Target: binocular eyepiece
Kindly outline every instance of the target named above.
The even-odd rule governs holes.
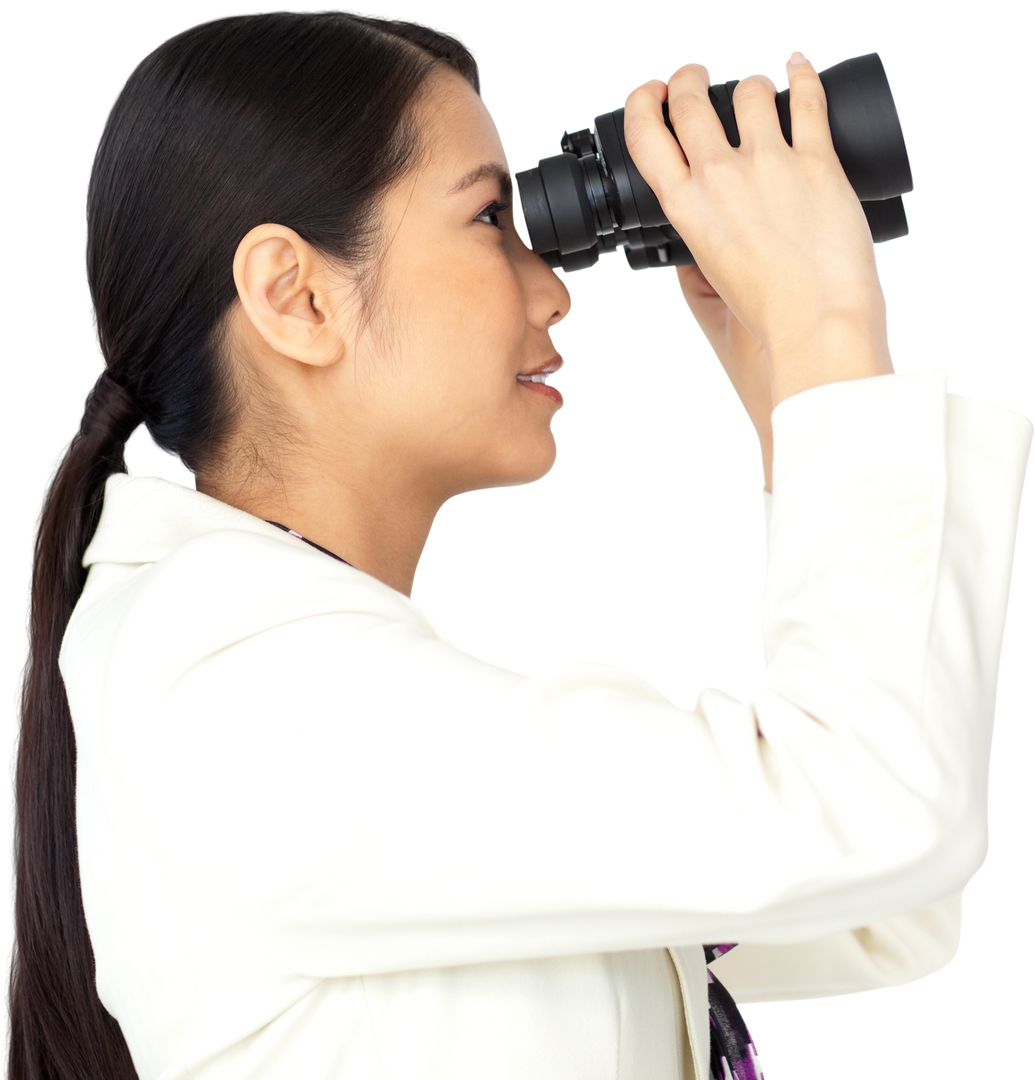
[[[592,266],[602,253],[624,245],[628,262],[633,269],[694,263],[694,256],[667,219],[655,195],[632,161],[624,137],[624,108],[595,118],[595,132],[587,129],[562,136],[562,154],[540,160],[538,167],[516,174],[516,178],[532,248],[552,266],[572,271]],[[908,231],[901,195],[912,190],[912,179],[904,141],[891,91],[879,55],[872,53],[844,61],[818,74],[825,91],[832,143],[848,179],[861,202],[875,243],[907,235]],[[709,97],[733,148],[741,144],[731,96],[739,79],[709,87]],[[776,94],[776,105],[783,136],[792,145],[789,89]],[[673,130],[664,107],[666,124]]]

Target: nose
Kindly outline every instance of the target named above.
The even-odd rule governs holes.
[[[529,322],[538,328],[546,329],[561,321],[569,312],[571,305],[570,294],[560,277],[543,259],[522,243],[523,250],[522,273],[527,301]]]

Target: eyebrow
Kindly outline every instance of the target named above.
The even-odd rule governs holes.
[[[485,179],[494,179],[498,182],[503,198],[508,201],[512,199],[513,191],[512,180],[508,170],[498,163],[484,163],[471,170],[458,180],[451,190],[451,194],[458,193]]]

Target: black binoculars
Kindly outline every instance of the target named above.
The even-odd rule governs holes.
[[[632,161],[624,138],[624,108],[595,118],[595,132],[588,129],[562,136],[562,154],[540,160],[538,167],[516,174],[516,178],[532,248],[553,267],[573,271],[594,265],[602,253],[624,245],[628,262],[634,269],[694,263],[694,256],[667,219],[655,195]],[[844,61],[818,74],[825,92],[833,146],[848,179],[861,202],[875,243],[908,234],[901,195],[912,190],[910,167],[893,97],[879,56],[873,53]],[[731,96],[739,79],[711,86],[708,94],[732,147],[741,144]],[[789,89],[776,94],[776,105],[783,136],[792,145]],[[673,130],[664,106],[666,124]]]

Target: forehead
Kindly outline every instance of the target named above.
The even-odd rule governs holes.
[[[473,168],[492,161],[506,167],[506,160],[500,138],[490,114],[478,95],[462,76],[451,69],[442,67],[432,73],[416,111],[424,139],[423,169],[429,181],[445,183],[450,187]]]

